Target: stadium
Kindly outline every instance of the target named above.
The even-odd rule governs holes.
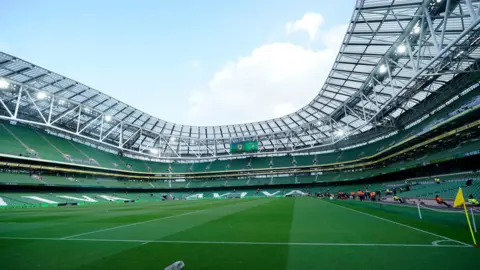
[[[472,269],[478,267],[477,224],[480,217],[480,0],[357,0],[333,66],[314,99],[295,112],[270,120],[217,126],[183,125],[161,119],[162,115],[154,116],[80,82],[8,53],[0,52],[0,261],[3,269],[184,269],[172,263],[181,261],[187,269]]]

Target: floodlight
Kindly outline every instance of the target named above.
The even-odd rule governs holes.
[[[8,89],[10,87],[10,83],[6,80],[2,78],[0,78],[0,89]]]
[[[47,96],[48,95],[44,92],[38,92],[37,95],[36,95],[39,100],[42,100],[46,98]]]
[[[110,115],[106,115],[104,119],[106,119],[104,120],[108,122],[112,120],[112,116]]]
[[[398,46],[397,49],[397,53],[402,54],[406,51],[406,46],[403,44],[402,44]]]
[[[61,105],[65,105],[66,103],[66,101],[62,99],[58,101],[58,104]]]
[[[83,112],[89,113],[92,111],[88,108],[86,106],[83,110],[85,111]]]
[[[175,137],[170,137],[170,141],[173,142],[175,141]]]
[[[339,137],[344,135],[344,131],[340,129],[339,128],[336,132],[336,135],[339,136]]]
[[[153,148],[149,150],[150,152],[154,154],[158,154],[159,150],[158,152],[158,149],[155,149]]]
[[[413,31],[414,34],[418,34],[420,31],[420,26],[419,28],[418,24],[414,26]]]
[[[382,64],[379,68],[378,72],[381,74],[383,74],[387,72],[387,66],[384,64]]]

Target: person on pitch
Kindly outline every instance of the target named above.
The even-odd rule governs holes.
[[[403,199],[397,195],[394,195],[393,198],[394,201],[397,201],[403,204],[404,203],[405,203]]]
[[[473,205],[478,206],[480,205],[480,202],[475,198],[474,197],[472,194],[470,194],[468,200],[469,203]]]
[[[438,204],[443,204],[448,207],[450,208],[452,206],[444,201],[443,200],[439,195],[436,195],[435,199]]]
[[[357,192],[357,196],[360,201],[364,200],[363,199],[362,195],[361,197],[361,192],[359,189]]]

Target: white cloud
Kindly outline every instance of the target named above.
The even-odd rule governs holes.
[[[311,40],[315,39],[319,31],[320,26],[323,24],[324,20],[323,16],[321,14],[313,13],[305,13],[303,17],[299,20],[291,22],[287,22],[285,28],[285,29],[288,35],[289,34],[302,31],[307,32]]]
[[[328,29],[319,29],[324,20],[320,14],[306,13],[301,20],[287,23],[287,30],[291,32],[298,31],[306,31],[309,35],[319,41],[322,49],[311,49],[290,43],[269,43],[253,49],[251,53],[228,63],[214,74],[206,86],[192,91],[188,101],[190,105],[187,115],[187,123],[195,125],[224,125],[260,121],[283,116],[298,110],[310,102],[320,91],[331,68],[345,34],[347,25],[338,25]]]
[[[319,35],[322,42],[327,48],[335,49],[338,51],[344,38],[346,32],[348,27],[348,24],[341,24],[343,25],[338,25],[331,28],[325,31],[321,31]]]
[[[273,108],[274,116],[277,117],[281,117],[294,112],[296,111],[295,105],[290,102],[285,102],[275,105]]]
[[[216,125],[240,123],[245,123],[245,120],[263,120],[283,116],[304,106],[313,99],[322,86],[330,70],[338,49],[327,48],[322,50],[314,51],[289,43],[271,43],[259,47],[253,50],[252,53],[226,65],[220,70],[216,72],[206,88],[193,91],[189,99],[190,107],[187,117],[189,123],[197,125]]]

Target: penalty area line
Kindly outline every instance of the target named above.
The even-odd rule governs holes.
[[[458,245],[438,245],[438,243],[428,244],[405,244],[383,243],[337,243],[299,242],[241,242],[219,241],[205,241],[159,240],[144,240],[122,239],[98,239],[76,238],[53,238],[31,237],[0,237],[0,239],[11,240],[32,240],[55,241],[102,242],[113,242],[118,243],[122,242],[127,243],[140,243],[143,245],[150,243],[160,243],[183,244],[206,244],[229,245],[273,245],[296,246],[336,246],[359,247],[427,247],[440,248],[444,247],[457,248],[468,248],[472,246]]]

